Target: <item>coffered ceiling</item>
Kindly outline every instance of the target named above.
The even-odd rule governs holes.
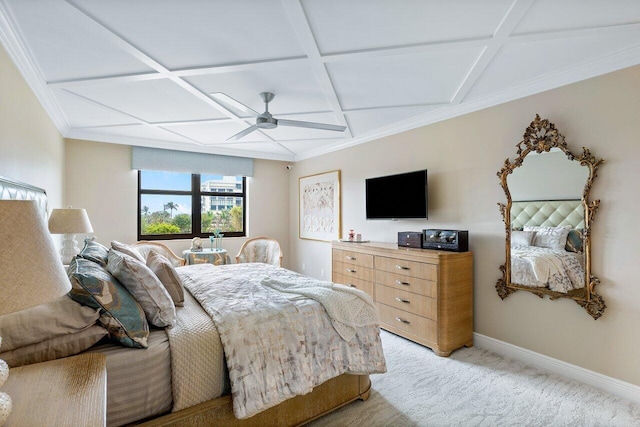
[[[466,113],[640,63],[640,0],[351,0],[0,0],[0,40],[64,137],[72,138],[291,161],[304,159]],[[265,109],[258,93],[267,91],[276,94],[268,109],[277,118],[347,126],[344,132],[282,126],[269,130],[259,130],[233,142],[226,139],[255,123],[255,119],[210,95],[219,91],[261,113]]]

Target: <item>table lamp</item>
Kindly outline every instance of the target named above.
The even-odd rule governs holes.
[[[92,233],[93,229],[85,209],[73,209],[70,207],[63,209],[53,209],[48,224],[50,233],[55,234],[64,234],[62,246],[60,252],[63,265],[69,264],[75,255],[79,253],[80,249],[74,234],[81,233]]]
[[[0,254],[0,315],[6,314],[35,306],[62,296],[72,288],[60,261],[54,242],[48,230],[44,212],[35,201],[13,200],[0,200],[0,240],[2,247]]]

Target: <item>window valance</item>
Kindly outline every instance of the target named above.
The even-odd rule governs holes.
[[[230,176],[253,176],[253,159],[240,157],[172,150],[133,146],[132,149],[132,169],[137,170],[156,170],[174,172],[184,172],[202,174],[212,174]]]

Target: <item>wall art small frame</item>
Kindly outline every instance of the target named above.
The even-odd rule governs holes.
[[[341,211],[340,170],[327,172],[299,178],[299,238],[304,239],[326,241],[339,240],[341,231]]]

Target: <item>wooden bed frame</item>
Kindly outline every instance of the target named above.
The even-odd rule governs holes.
[[[297,396],[244,420],[236,419],[233,413],[231,395],[226,395],[177,412],[163,415],[150,419],[131,424],[149,427],[156,426],[190,426],[199,427],[204,425],[227,426],[294,426],[304,424],[356,400],[367,400],[370,393],[371,383],[368,375],[355,375],[343,374],[315,387],[311,393],[305,395]],[[47,216],[47,200],[45,190],[31,185],[8,179],[0,176],[0,199],[36,200],[44,212]]]

